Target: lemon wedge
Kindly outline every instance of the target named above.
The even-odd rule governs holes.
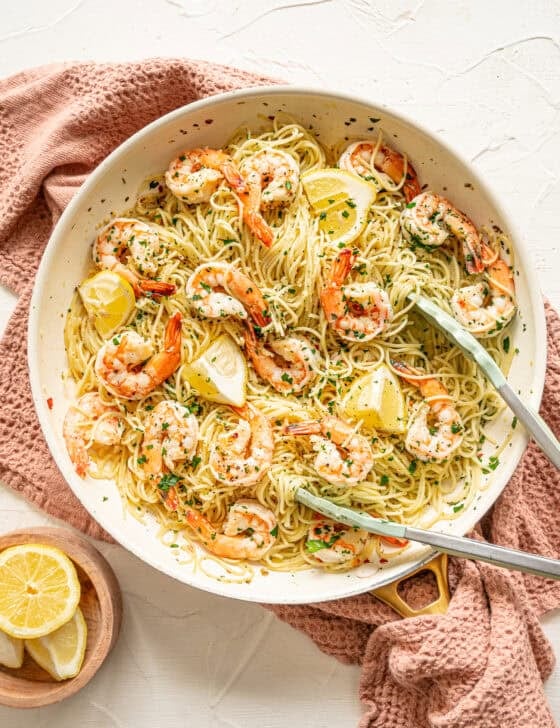
[[[25,647],[37,664],[45,670],[55,679],[60,681],[76,676],[81,668],[84,658],[87,640],[87,625],[79,606],[73,617],[66,623],[50,634],[34,639],[25,640]]]
[[[385,364],[381,364],[372,371],[362,376],[353,383],[344,400],[344,410],[348,416],[362,420],[366,427],[380,430],[390,433],[403,433],[406,428],[406,407],[404,397],[398,380],[389,368]]]
[[[184,368],[184,377],[198,394],[209,401],[237,406],[241,406],[245,403],[247,372],[245,359],[240,349],[229,335],[223,334],[204,351],[202,355]]]
[[[23,655],[24,641],[22,640],[11,637],[5,633],[0,631],[0,665],[10,668],[16,669],[22,666],[23,660]]]
[[[12,637],[23,639],[40,637],[57,629],[72,618],[80,599],[80,585],[74,565],[64,553],[55,547],[38,544],[26,544],[9,547],[0,553],[0,629]]]
[[[133,288],[127,280],[113,271],[103,270],[86,280],[79,286],[78,290],[88,314],[93,320],[95,327],[101,336],[107,337],[128,321],[135,307],[135,296]]]
[[[303,187],[310,204],[314,211],[319,214],[319,228],[327,234],[329,240],[333,243],[341,245],[350,243],[358,237],[365,227],[369,208],[374,202],[376,195],[376,189],[374,185],[346,171],[335,168],[328,168],[307,173],[302,176]]]

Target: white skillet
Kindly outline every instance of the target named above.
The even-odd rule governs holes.
[[[123,509],[115,483],[79,479],[69,461],[61,434],[63,417],[70,402],[61,377],[66,365],[63,338],[64,317],[75,286],[85,277],[91,264],[91,243],[99,224],[129,208],[143,179],[166,168],[170,160],[184,149],[204,145],[221,146],[241,124],[257,129],[279,112],[287,112],[318,133],[322,144],[333,145],[345,137],[353,139],[372,136],[380,125],[389,144],[409,154],[422,182],[446,195],[479,225],[496,224],[510,235],[515,250],[516,282],[520,312],[510,331],[510,347],[517,350],[508,379],[511,385],[532,408],[538,408],[543,388],[546,360],[546,333],[543,302],[528,251],[515,228],[509,223],[493,194],[468,162],[412,119],[366,100],[308,88],[273,86],[218,95],[181,108],[153,122],[122,144],[95,170],[71,202],[55,228],[40,265],[31,302],[28,347],[31,386],[39,419],[50,449],[65,479],[84,506],[117,541],[154,567],[190,585],[231,598],[279,603],[302,603],[334,599],[374,589],[408,573],[430,558],[431,549],[417,544],[388,565],[369,564],[346,574],[327,574],[317,569],[292,573],[271,572],[264,575],[257,566],[251,583],[226,583],[180,562],[179,550],[169,548],[155,537],[155,527],[138,521]],[[483,487],[470,508],[451,521],[442,520],[435,529],[458,535],[466,533],[494,503],[512,474],[529,440],[523,428],[518,426],[500,459],[499,467],[484,476]],[[511,432],[511,414],[508,409],[490,430],[500,442]],[[487,441],[482,448],[484,462],[495,452],[493,448]],[[54,401],[52,411],[46,403],[49,397]]]

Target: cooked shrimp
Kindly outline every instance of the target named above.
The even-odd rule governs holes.
[[[414,199],[401,213],[400,222],[402,230],[404,236],[411,245],[434,247],[440,246],[448,240],[451,235],[455,237],[462,243],[465,265],[469,274],[481,273],[488,262],[487,251],[473,222],[447,199],[430,191],[426,191]]]
[[[372,167],[386,174],[397,186],[405,178],[402,189],[407,202],[411,201],[421,190],[415,169],[401,154],[382,144],[377,151],[373,160],[372,158],[377,145],[374,141],[365,140],[352,143],[345,149],[339,160],[339,167],[367,179],[372,177]]]
[[[314,558],[325,564],[346,564],[350,566],[357,566],[362,561],[359,557],[363,554],[364,550],[371,536],[363,529],[347,526],[338,522],[322,519],[312,523],[309,529],[306,545],[307,551],[312,554]]]
[[[338,254],[320,291],[320,301],[327,320],[341,338],[351,341],[369,341],[382,332],[392,318],[393,312],[387,293],[373,282],[342,284],[351,270],[355,257],[350,249],[345,248]]]
[[[199,265],[186,282],[186,296],[190,298],[199,314],[211,318],[219,318],[235,316],[245,319],[248,311],[257,325],[266,326],[271,321],[264,299],[257,285],[245,275],[228,263],[218,262]]]
[[[273,243],[273,232],[260,214],[260,209],[268,209],[289,204],[295,199],[299,184],[299,165],[290,155],[283,151],[264,149],[245,159],[241,164],[240,169],[246,181],[247,191],[240,191],[239,195],[243,203],[243,217],[250,230],[268,247]]]
[[[352,426],[346,422],[334,416],[326,416],[318,421],[300,422],[287,426],[286,431],[293,435],[311,435],[310,439],[317,454],[314,463],[314,467],[317,473],[326,480],[337,485],[353,485],[364,480],[373,466],[373,453],[369,442],[367,438],[355,432]]]
[[[176,197],[188,204],[196,204],[209,201],[212,195],[218,188],[224,177],[229,186],[241,192],[246,189],[244,181],[229,155],[225,151],[206,148],[197,148],[185,152],[172,161],[165,175],[165,179],[167,186]]]
[[[245,339],[246,351],[257,374],[263,379],[269,383],[279,392],[283,394],[297,393],[306,387],[315,377],[318,360],[317,350],[302,336],[292,336],[270,342],[267,347],[262,342],[258,341],[252,326],[246,326]]]
[[[77,403],[69,408],[63,423],[63,435],[69,456],[79,476],[85,477],[89,464],[88,448],[93,444],[109,445],[115,445],[119,443],[124,432],[124,423],[117,407],[110,406],[105,403],[97,392],[89,392],[80,397]]]
[[[173,400],[162,400],[147,415],[144,425],[145,429],[142,445],[142,454],[145,459],[144,468],[145,472],[153,475],[163,473],[165,468],[172,472],[176,465],[185,461],[192,459],[196,452],[198,440],[198,423],[196,418],[187,407]]]
[[[93,246],[93,259],[100,268],[114,271],[126,279],[133,287],[137,298],[149,292],[155,296],[172,295],[176,289],[175,284],[152,280],[157,274],[159,265],[158,258],[165,250],[156,232],[147,224],[138,220],[126,218],[115,218],[99,232]],[[139,272],[134,271],[125,265],[122,260],[128,252]]]
[[[252,405],[247,404],[240,408],[231,407],[240,417],[238,425],[234,430],[224,433],[212,449],[209,460],[210,468],[216,479],[228,485],[234,486],[241,485],[251,485],[260,481],[271,464],[274,448],[274,441],[272,429],[268,418]]]
[[[406,449],[413,455],[423,461],[438,460],[445,460],[462,444],[464,427],[460,416],[455,408],[451,397],[441,381],[401,362],[392,361],[392,365],[402,378],[410,384],[419,388],[421,394],[425,401],[416,412],[409,424],[405,442]]]
[[[98,377],[107,390],[116,396],[131,400],[140,399],[146,396],[169,377],[178,368],[181,358],[181,314],[177,313],[169,319],[165,332],[164,346],[163,350],[154,354],[152,343],[147,341],[134,331],[126,331],[109,340],[99,349],[95,364],[95,371]]]
[[[455,318],[476,337],[482,338],[490,336],[503,328],[513,317],[516,312],[515,293],[515,287],[512,269],[500,256],[483,243],[483,249],[486,257],[494,256],[494,260],[488,265],[485,272],[487,282],[480,282],[473,285],[461,288],[455,292],[451,300],[451,305]]]
[[[277,521],[273,512],[263,506],[255,500],[247,499],[240,499],[232,505],[223,524],[221,533],[198,511],[192,508],[186,509],[186,518],[189,525],[199,537],[202,543],[211,553],[224,558],[258,561],[266,554],[276,541]]]

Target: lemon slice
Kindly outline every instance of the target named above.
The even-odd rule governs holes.
[[[354,418],[361,419],[366,427],[382,430],[389,433],[403,433],[406,428],[406,407],[404,397],[398,380],[392,372],[385,364],[381,364],[374,370],[364,375],[354,382],[345,398],[344,409],[347,415]]]
[[[55,547],[38,544],[25,544],[11,547],[0,553],[0,629],[10,636],[23,639],[40,637],[56,629],[72,618],[80,599],[80,585],[74,565],[64,553]]]
[[[87,312],[92,319],[97,330],[101,336],[107,337],[128,321],[135,307],[135,296],[133,288],[127,280],[113,271],[103,270],[83,282],[78,289]]]
[[[76,676],[81,668],[84,658],[87,640],[87,625],[79,606],[72,619],[50,634],[34,639],[25,640],[25,647],[36,663],[50,674],[55,680],[64,680]]]
[[[241,406],[245,403],[247,372],[245,359],[240,349],[229,335],[223,334],[205,350],[199,358],[193,361],[184,368],[183,376],[200,396],[210,401],[237,406]]]
[[[0,632],[0,665],[10,668],[16,669],[22,666],[23,659],[24,640],[14,638],[1,631]]]
[[[329,240],[333,243],[341,245],[350,243],[358,237],[366,225],[368,211],[376,196],[376,190],[375,186],[346,171],[334,168],[328,168],[307,173],[302,176],[303,187],[310,204],[315,212],[319,213],[319,228],[327,234]]]

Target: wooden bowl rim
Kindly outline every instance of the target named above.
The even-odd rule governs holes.
[[[76,693],[88,683],[103,663],[115,643],[119,633],[122,619],[122,596],[119,584],[112,568],[102,554],[80,534],[69,529],[45,526],[21,529],[0,535],[0,551],[11,546],[26,543],[40,543],[57,547],[69,556],[87,576],[92,583],[99,605],[101,617],[100,628],[96,634],[96,639],[88,645],[89,649],[81,669],[77,676],[61,682],[51,682],[31,680],[0,670],[0,705],[21,708],[33,708],[56,703]]]

